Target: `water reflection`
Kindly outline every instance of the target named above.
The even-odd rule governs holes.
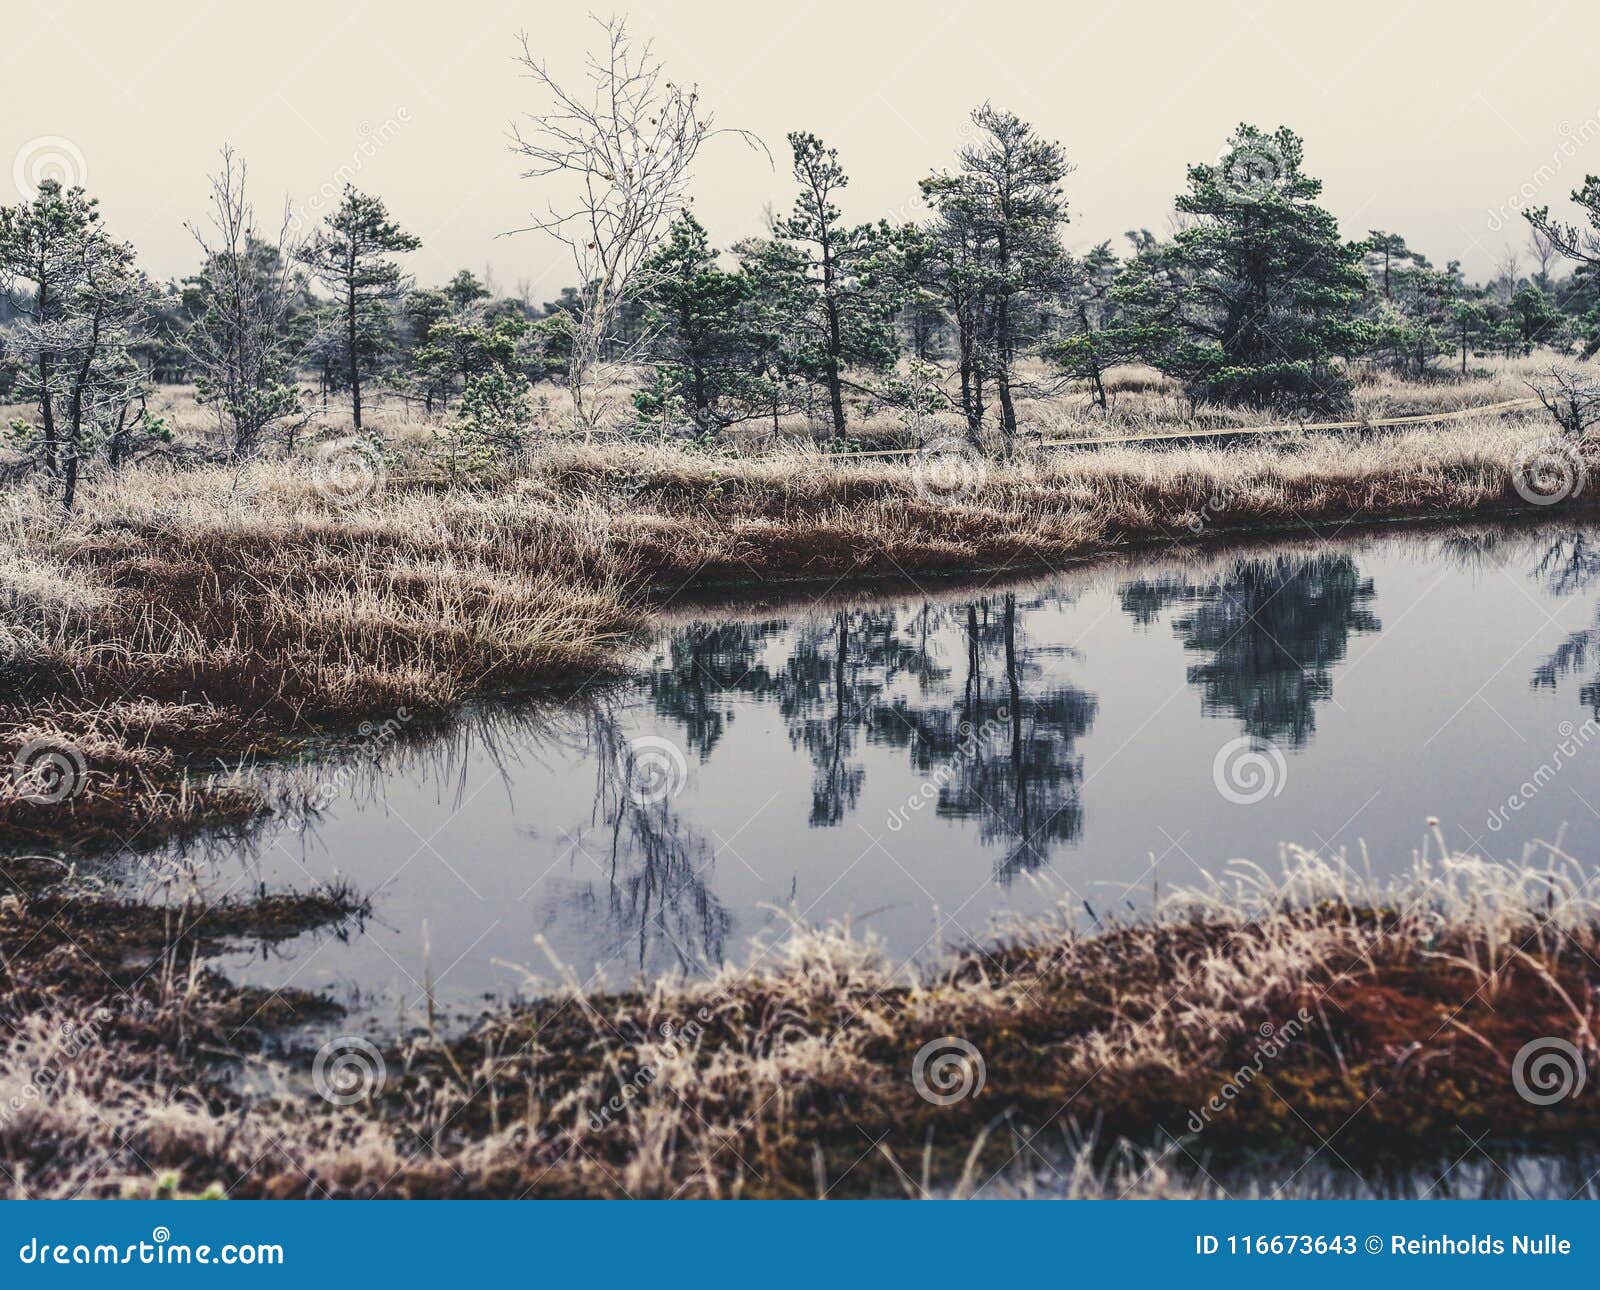
[[[1203,712],[1235,718],[1252,737],[1301,747],[1315,730],[1315,706],[1333,696],[1331,668],[1345,657],[1351,633],[1378,632],[1381,623],[1367,608],[1375,594],[1372,580],[1363,577],[1353,558],[1342,555],[1240,559],[1207,582],[1181,576],[1129,582],[1122,592],[1123,609],[1144,626],[1169,607],[1182,605],[1184,612],[1173,619],[1172,628],[1186,650],[1209,657],[1188,668],[1188,682],[1201,691]]]
[[[909,750],[912,766],[923,776],[948,767],[938,786],[937,811],[946,818],[978,820],[982,842],[1004,844],[994,872],[1003,881],[1041,865],[1055,843],[1070,841],[1081,835],[1083,758],[1075,752],[1076,741],[1090,730],[1098,706],[1093,696],[1055,677],[1054,668],[1071,651],[1058,644],[1033,644],[1019,627],[1029,610],[1042,608],[1047,598],[1036,598],[1020,606],[1016,594],[966,605],[959,611],[964,645],[960,693],[937,696],[929,703],[903,697],[873,713],[873,731],[882,742]]]
[[[269,822],[250,848],[231,837],[186,857],[226,887],[240,876],[298,885],[336,870],[376,896],[375,924],[348,945],[312,936],[286,947],[298,979],[411,988],[426,976],[420,947],[426,939],[442,990],[503,990],[518,979],[504,964],[543,964],[537,936],[580,977],[702,972],[748,955],[751,935],[783,925],[785,908],[812,922],[861,916],[898,957],[933,953],[950,941],[982,938],[991,918],[1127,894],[1191,880],[1237,856],[1270,863],[1284,840],[1333,849],[1373,840],[1390,864],[1403,866],[1428,814],[1477,827],[1535,767],[1577,701],[1600,713],[1599,543],[1588,528],[1455,531],[1447,535],[1257,549],[1200,561],[1091,568],[990,591],[803,604],[746,617],[710,613],[665,627],[631,676],[575,697],[485,705],[438,729],[409,729],[380,750],[354,744],[304,773],[338,780],[337,800],[299,830]],[[1290,770],[1282,793],[1246,807],[1220,798],[1212,774],[1217,749],[1241,734],[1280,745]],[[1564,780],[1489,841],[1511,853],[1574,822],[1568,845],[1600,854],[1600,817],[1575,812]],[[639,739],[666,740],[683,753],[684,790],[648,801],[629,793],[628,762]]]
[[[700,972],[723,962],[732,917],[713,893],[715,848],[678,815],[670,798],[643,801],[630,791],[630,756],[627,733],[612,702],[603,698],[589,701],[583,712],[589,736],[581,754],[595,767],[594,797],[587,827],[566,834],[571,845],[602,861],[604,884],[586,883],[540,899],[542,929],[581,927],[602,958],[630,962],[637,970],[659,972],[666,961],[682,972]],[[711,727],[696,725],[704,735]]]
[[[1539,554],[1532,571],[1534,579],[1556,596],[1575,596],[1587,590],[1600,578],[1600,542],[1589,532],[1578,530],[1555,534]],[[1595,625],[1572,632],[1535,668],[1532,678],[1533,688],[1554,689],[1560,677],[1591,670],[1600,639],[1600,604],[1596,604]],[[1595,718],[1600,719],[1600,676],[1595,676],[1579,686],[1579,699],[1589,707]]]
[[[689,628],[675,635],[643,683],[657,713],[678,723],[688,744],[705,759],[732,713],[726,702],[731,693],[772,702],[782,714],[791,744],[806,755],[812,769],[809,826],[836,827],[857,807],[867,774],[861,756],[863,742],[904,749],[911,767],[924,776],[943,766],[936,811],[947,818],[979,820],[984,841],[1002,840],[1010,849],[998,868],[1002,874],[1037,865],[1053,842],[1074,839],[1082,829],[1081,762],[1073,747],[1094,721],[1095,698],[1051,675],[1070,650],[1055,642],[1032,643],[1021,626],[1030,610],[1066,603],[1063,598],[1037,597],[1024,603],[1010,592],[963,605],[923,604],[914,609],[844,609],[798,624],[778,645],[784,656],[770,667],[761,654],[782,635],[779,623]]]

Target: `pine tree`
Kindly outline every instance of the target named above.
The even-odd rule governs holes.
[[[644,305],[650,352],[656,363],[656,383],[636,396],[635,405],[646,419],[660,419],[666,407],[679,400],[699,434],[707,436],[751,415],[760,404],[758,340],[749,329],[743,307],[752,289],[749,278],[720,269],[706,231],[690,211],[684,211],[672,222],[664,243],[643,267],[641,299]]]
[[[446,406],[453,390],[455,373],[453,368],[440,369],[418,357],[428,346],[430,333],[435,325],[451,318],[455,312],[452,297],[442,289],[412,289],[405,294],[397,314],[396,323],[397,363],[405,375],[404,387],[409,395],[422,398],[426,414],[432,415],[436,404]]]
[[[1522,352],[1529,353],[1538,345],[1552,343],[1562,319],[1560,314],[1552,308],[1545,294],[1538,286],[1528,283],[1518,288],[1513,295],[1509,309],[1509,320],[1516,333]]]
[[[845,434],[843,391],[846,370],[853,365],[878,370],[893,364],[899,350],[895,319],[906,297],[906,233],[886,223],[846,226],[833,199],[849,183],[836,154],[811,133],[790,133],[794,176],[801,189],[791,214],[775,221],[770,241],[746,244],[742,250],[754,278],[775,294],[773,303],[784,312],[797,340],[792,354],[799,375],[825,386],[835,436]]]
[[[1335,218],[1315,203],[1322,183],[1302,171],[1303,141],[1286,127],[1269,134],[1246,123],[1232,135],[1217,162],[1190,167],[1187,190],[1177,198],[1177,211],[1194,220],[1167,245],[1139,255],[1116,293],[1146,327],[1146,361],[1185,381],[1193,398],[1336,413],[1349,407],[1349,379],[1332,364],[1335,357],[1362,351],[1369,333],[1358,313],[1368,285],[1361,265],[1365,244],[1341,242]]]
[[[1451,313],[1451,330],[1454,341],[1460,352],[1460,374],[1465,377],[1468,371],[1468,356],[1474,339],[1487,331],[1488,315],[1482,304],[1470,299],[1458,298],[1454,304]]]
[[[149,374],[133,352],[155,297],[148,281],[136,267],[133,246],[114,240],[101,225],[97,204],[80,186],[64,190],[57,180],[45,180],[32,201],[0,209],[0,280],[10,292],[10,305],[21,317],[11,328],[7,346],[20,366],[19,394],[38,408],[39,425],[17,420],[9,428],[58,486],[64,509],[72,510],[83,465],[102,449],[122,455],[134,406],[142,406]],[[18,283],[26,287],[26,295],[14,292]]]
[[[1108,243],[1101,243],[1080,259],[1070,261],[1061,300],[1065,313],[1062,337],[1045,347],[1045,352],[1068,376],[1088,382],[1093,403],[1104,411],[1108,403],[1104,376],[1109,367],[1136,359],[1144,348],[1144,331],[1130,321],[1112,295],[1121,266]]]
[[[956,340],[961,409],[966,420],[968,437],[976,446],[981,436],[986,407],[985,394],[992,311],[992,252],[969,203],[959,200],[948,190],[937,194],[934,219],[922,229],[917,279],[922,290],[941,303],[953,323]],[[931,180],[923,180],[924,194],[933,198],[928,189]]]
[[[392,305],[406,285],[402,270],[387,257],[419,249],[421,240],[393,223],[381,199],[364,194],[347,184],[340,206],[328,215],[321,229],[299,255],[320,283],[337,297],[342,330],[340,353],[345,383],[351,394],[353,421],[357,434],[362,430],[362,376],[372,374],[392,348]]]
[[[1590,227],[1586,229],[1553,219],[1547,206],[1524,212],[1525,217],[1536,231],[1560,254],[1578,265],[1580,274],[1600,275],[1600,176],[1588,175],[1582,188],[1572,191],[1571,199],[1584,212]]]
[[[1002,427],[1008,439],[1016,436],[1017,422],[1013,393],[1016,355],[1025,339],[1028,300],[1046,298],[1062,285],[1067,265],[1059,234],[1069,215],[1060,187],[1072,169],[1060,144],[1044,139],[1015,114],[984,105],[970,114],[979,138],[961,149],[955,174],[937,175],[923,182],[922,189],[949,223],[967,229],[978,241],[970,261],[971,270],[982,276],[977,293],[987,297],[989,320],[987,358],[1001,408]]]

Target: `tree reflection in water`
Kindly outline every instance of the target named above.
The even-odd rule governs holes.
[[[1020,603],[1014,593],[964,604],[924,604],[916,608],[850,608],[798,622],[787,634],[774,622],[687,628],[675,635],[644,684],[659,715],[678,721],[694,749],[704,758],[733,715],[726,696],[738,694],[774,702],[784,719],[792,745],[805,753],[813,769],[809,823],[813,827],[838,826],[858,805],[867,773],[861,757],[863,742],[904,748],[920,776],[948,766],[940,781],[936,812],[944,818],[978,820],[982,839],[1008,846],[997,872],[1003,879],[1040,864],[1055,843],[1076,838],[1082,830],[1082,760],[1073,747],[1094,721],[1094,697],[1050,677],[1053,667],[1072,651],[1051,643],[1031,644],[1021,626],[1029,610],[1066,603],[1059,597]]]
[[[836,829],[860,809],[869,774],[885,775],[885,749],[928,788],[932,819],[973,823],[1001,884],[1038,868],[1085,832],[1084,759],[1079,747],[1099,716],[1096,696],[1077,685],[1071,593],[1034,589],[908,605],[854,604],[794,616],[689,624],[662,632],[655,657],[631,678],[565,701],[483,705],[441,728],[409,732],[351,779],[350,797],[382,793],[389,778],[419,779],[469,798],[487,760],[512,800],[538,767],[592,767],[592,796],[558,816],[555,846],[526,829],[529,894],[543,929],[592,963],[623,963],[646,974],[705,971],[724,962],[735,932],[735,918],[713,889],[720,838],[705,831],[740,775],[723,776],[730,757],[767,759],[766,749],[728,742],[735,721],[753,705],[769,708],[800,763],[771,763],[785,796],[768,807],[819,830]],[[1118,584],[1121,606],[1142,625],[1170,613],[1172,631],[1195,660],[1186,672],[1207,713],[1237,719],[1252,736],[1301,744],[1313,736],[1315,707],[1332,693],[1331,672],[1354,633],[1379,629],[1368,607],[1374,590],[1348,555],[1250,557]],[[652,731],[671,737],[693,769],[689,792],[642,799],[628,792],[633,740]],[[416,758],[428,761],[421,774],[406,772]],[[897,798],[902,781],[882,786]]]
[[[1581,529],[1557,534],[1546,543],[1535,560],[1532,573],[1535,581],[1557,596],[1575,595],[1587,590],[1600,579],[1600,545],[1591,534]],[[1600,645],[1600,603],[1595,608],[1595,625],[1570,633],[1534,671],[1531,681],[1532,688],[1555,688],[1559,677],[1589,670]],[[1600,720],[1600,677],[1592,677],[1579,687],[1579,700],[1590,707],[1594,716]]]
[[[1345,657],[1351,633],[1379,631],[1380,621],[1366,608],[1375,595],[1372,581],[1363,577],[1353,559],[1345,555],[1322,555],[1308,558],[1285,556],[1237,560],[1209,578],[1198,580],[1177,576],[1128,582],[1121,593],[1124,610],[1145,626],[1170,607],[1183,607],[1171,625],[1185,649],[1208,657],[1188,667],[1187,680],[1201,691],[1203,713],[1237,718],[1249,736],[1299,747],[1307,742],[1315,730],[1315,706],[1332,696],[1331,667]]]
[[[588,753],[595,770],[595,794],[590,818],[598,833],[587,843],[576,837],[572,841],[603,866],[606,876],[603,908],[595,902],[593,890],[581,890],[568,901],[597,919],[607,936],[599,942],[599,958],[615,957],[656,975],[669,962],[685,973],[700,973],[723,963],[733,918],[709,888],[714,869],[715,850],[679,817],[670,794],[657,801],[631,794],[631,755],[627,736],[612,705],[596,702],[585,712],[589,732]]]

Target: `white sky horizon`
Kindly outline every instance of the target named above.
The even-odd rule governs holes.
[[[1347,239],[1377,227],[1400,233],[1438,265],[1459,258],[1469,278],[1489,278],[1510,246],[1530,265],[1519,201],[1575,218],[1567,194],[1600,168],[1600,52],[1590,8],[1569,0],[1523,7],[1510,22],[1500,5],[1353,1],[1333,12],[1261,3],[1011,3],[802,1],[770,21],[752,7],[723,1],[646,0],[618,7],[638,35],[652,38],[670,76],[696,84],[721,124],[754,131],[772,151],[775,164],[728,137],[709,145],[695,171],[695,210],[720,248],[763,229],[763,211],[792,201],[785,133],[809,129],[838,150],[852,181],[842,203],[850,221],[921,218],[916,180],[952,161],[968,111],[985,99],[1016,112],[1065,145],[1073,161],[1066,242],[1076,251],[1142,226],[1163,234],[1188,164],[1213,158],[1237,122],[1294,128]],[[255,205],[268,226],[286,197],[302,210],[344,170],[425,244],[403,262],[421,284],[438,284],[465,266],[512,294],[524,280],[541,302],[575,280],[566,251],[539,232],[505,237],[543,204],[506,143],[511,120],[542,103],[513,61],[521,29],[555,68],[577,72],[597,33],[586,9],[467,0],[445,7],[401,0],[338,4],[283,0],[269,14],[162,0],[141,4],[17,0],[0,54],[5,106],[0,142],[0,203],[18,201],[16,180],[49,156],[79,167],[112,232],[136,244],[143,268],[160,280],[191,273],[199,256],[184,221],[205,218],[208,174],[226,142],[248,161]]]

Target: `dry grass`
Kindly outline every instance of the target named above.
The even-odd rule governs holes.
[[[1340,1158],[1361,1162],[1403,1149],[1442,1148],[1486,1132],[1495,1145],[1591,1141],[1600,1121],[1593,1097],[1533,1106],[1515,1092],[1512,1058],[1528,1040],[1558,1038],[1595,1060],[1600,914],[1579,866],[1563,858],[1506,866],[1441,851],[1398,880],[1376,884],[1354,867],[1290,849],[1277,876],[1244,866],[1218,885],[1170,896],[1151,920],[1080,934],[1070,913],[1026,927],[1008,944],[960,953],[932,974],[911,976],[847,930],[796,931],[772,947],[763,964],[701,983],[609,997],[559,994],[447,1045],[424,1039],[389,1051],[382,1095],[337,1112],[301,1092],[305,1081],[269,1059],[250,1064],[254,1082],[279,1080],[280,1096],[247,1100],[222,1082],[208,1054],[244,1006],[202,975],[172,970],[147,1016],[114,1006],[70,1058],[59,1047],[92,1002],[28,986],[42,957],[10,968],[24,984],[5,993],[10,1035],[0,1053],[0,1085],[19,1088],[48,1067],[51,1087],[0,1127],[0,1154],[13,1194],[149,1194],[160,1187],[261,1196],[752,1196],[982,1194],[1019,1184],[1015,1164],[1059,1174],[1050,1189],[1070,1195],[1183,1192],[1180,1172],[1127,1147],[1168,1133],[1215,1166],[1251,1151],[1298,1164],[1319,1138],[1337,1134]],[[911,1076],[920,1048],[966,1042],[986,1068],[982,1084],[940,1106],[920,1095]],[[178,1055],[155,1070],[157,1035]],[[1196,1129],[1192,1116],[1216,1097],[1220,1108]],[[192,1042],[177,1043],[177,1018],[186,1017]]]
[[[13,1195],[198,1191],[218,1182],[237,1195],[794,1195],[977,1190],[1018,1153],[1046,1152],[1069,1194],[1181,1192],[1179,1176],[1127,1145],[1182,1126],[1258,1050],[1263,1026],[1309,1014],[1305,1030],[1193,1145],[1223,1157],[1341,1129],[1342,1151],[1437,1143],[1459,1126],[1533,1140],[1595,1132],[1593,1098],[1536,1111],[1511,1092],[1506,1067],[1527,1037],[1564,1036],[1592,1057],[1600,930],[1566,865],[1510,870],[1459,857],[1421,863],[1406,884],[1381,890],[1299,852],[1281,880],[1175,897],[1156,921],[1080,935],[1066,918],[913,979],[893,972],[875,947],[839,930],[796,932],[758,970],[609,998],[558,996],[447,1045],[425,1038],[387,1052],[390,1082],[378,1101],[335,1112],[305,1093],[306,1053],[287,1066],[249,1057],[265,1032],[326,1009],[303,995],[236,990],[202,965],[219,943],[283,935],[358,910],[348,892],[153,906],[113,899],[58,863],[23,854],[7,858],[0,909],[0,1159]],[[719,583],[975,572],[1282,527],[1519,508],[1511,474],[1519,450],[1544,430],[1531,416],[1469,420],[1387,436],[1223,447],[1018,454],[977,464],[953,495],[938,495],[912,461],[832,462],[803,446],[759,459],[637,445],[584,446],[554,435],[517,467],[461,487],[430,479],[430,428],[389,409],[390,482],[351,503],[327,495],[304,458],[176,470],[152,463],[90,484],[71,518],[27,487],[0,497],[0,759],[65,748],[76,779],[59,801],[29,772],[0,776],[0,829],[11,843],[57,850],[149,841],[220,822],[243,828],[271,796],[243,762],[354,721],[404,713],[413,733],[468,697],[620,667],[635,633],[680,590]],[[1029,426],[1051,435],[1177,424],[1188,412],[1155,374],[1120,371],[1109,419],[1064,400],[1028,405]],[[1357,387],[1367,415],[1471,406],[1521,394],[1515,364],[1469,383],[1420,387],[1375,378]],[[917,1050],[953,1034],[976,1046],[988,1069],[983,1092],[947,1107],[922,1100],[908,1077]],[[281,1095],[248,1097],[228,1078],[243,1060]]]
[[[671,587],[688,578],[727,580],[939,572],[1056,561],[1136,543],[1267,526],[1384,519],[1433,513],[1470,513],[1524,506],[1511,484],[1517,453],[1542,432],[1534,420],[1514,417],[1466,421],[1367,440],[1324,437],[1294,443],[1225,448],[1107,448],[1090,453],[1022,451],[1012,462],[983,462],[953,494],[930,490],[916,464],[897,460],[854,463],[796,453],[753,461],[729,461],[656,448],[570,448],[548,452],[536,463],[534,478],[560,497],[613,511],[612,539],[627,566]]]
[[[439,714],[474,693],[579,669],[604,668],[635,622],[601,540],[599,517],[554,507],[513,487],[497,495],[395,491],[376,506],[346,512],[320,495],[305,470],[260,463],[244,470],[135,471],[101,484],[66,522],[38,493],[12,493],[1,511],[0,597],[8,629],[6,700],[0,704],[0,752],[12,754],[39,738],[71,743],[88,772],[78,790],[42,819],[28,792],[0,794],[0,826],[26,834],[51,821],[68,834],[77,816],[95,817],[114,829],[120,804],[126,832],[174,815],[182,762],[212,766],[284,747],[284,739],[375,713]]]
[[[1025,437],[1068,438],[1262,425],[1280,419],[1265,411],[1189,402],[1180,382],[1138,363],[1107,372],[1108,409],[1095,408],[1084,385],[1063,381],[1047,363],[1025,358],[1019,366],[1019,429]],[[1465,377],[1452,364],[1443,364],[1424,382],[1383,369],[1352,366],[1355,419],[1449,411],[1529,396],[1528,381],[1550,366],[1548,355],[1523,358],[1474,358]],[[864,448],[913,447],[941,435],[964,436],[965,420],[952,410],[919,417],[856,392],[847,392],[848,439]],[[775,424],[763,417],[739,424],[726,436],[725,450],[740,455],[826,445],[834,435],[824,399],[809,412],[786,412]],[[364,398],[365,423],[402,454],[420,455],[435,446],[435,434],[449,417],[445,410],[426,418],[420,403],[370,391]],[[215,445],[218,425],[213,411],[196,403],[190,386],[161,386],[152,396],[149,407],[175,431],[172,451],[181,456],[205,453]],[[563,384],[545,382],[534,387],[532,434],[541,442],[573,438],[570,396]],[[299,437],[308,442],[338,438],[353,432],[347,401],[336,398],[324,405],[309,388],[303,395],[311,414]],[[623,372],[613,395],[618,415],[624,418],[639,377]],[[0,405],[0,422],[32,412],[22,405]],[[947,382],[946,395],[955,397],[954,375]]]
[[[372,717],[441,715],[468,696],[613,668],[656,603],[695,584],[967,572],[1050,563],[1134,545],[1260,528],[1498,510],[1523,505],[1511,484],[1516,453],[1543,429],[1531,416],[1491,417],[1373,438],[1320,438],[1237,447],[1047,452],[1023,447],[1009,460],[974,460],[943,490],[915,460],[834,461],[802,448],[756,459],[625,444],[588,447],[557,437],[499,476],[451,486],[433,479],[423,452],[427,427],[392,425],[388,486],[343,502],[317,485],[314,439],[306,457],[181,470],[147,465],[92,482],[71,518],[33,489],[12,489],[0,501],[1,757],[42,739],[73,744],[86,762],[82,789],[48,813],[14,792],[0,791],[0,830],[35,841],[51,832],[80,844],[156,835],[253,810],[237,779],[197,782],[185,770],[230,776],[244,758],[283,750],[306,734]],[[1514,391],[1519,372],[1510,366],[1481,381],[1425,391],[1434,402],[1488,399]],[[1116,377],[1125,398],[1149,410],[1172,395],[1158,379],[1133,370]],[[1417,389],[1375,379],[1362,393],[1375,411],[1401,408]]]

